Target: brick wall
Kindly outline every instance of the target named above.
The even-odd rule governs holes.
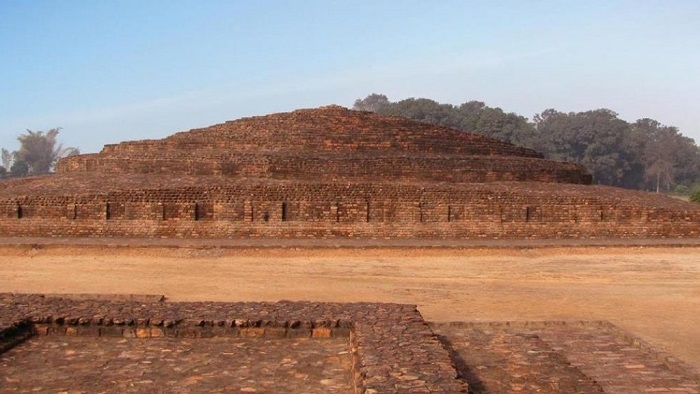
[[[100,195],[85,195],[77,199],[72,196],[39,196],[17,198],[0,204],[0,233],[18,236],[206,237],[213,238],[244,237],[356,237],[507,238],[625,237],[679,237],[700,235],[700,210],[693,204],[640,192],[632,192],[606,187],[574,185],[524,184],[515,182],[442,187],[430,189],[412,185],[372,184],[343,185],[318,183],[282,184],[261,184],[212,188],[208,187],[111,193]]]
[[[176,158],[170,153],[159,156],[155,154],[133,158],[93,155],[84,155],[61,160],[61,173],[92,172],[127,174],[167,173],[174,175],[218,175],[232,177],[249,177],[283,179],[320,180],[345,180],[357,182],[380,180],[455,182],[532,181],[589,184],[592,177],[579,165],[525,157],[480,156],[447,157],[371,156],[318,156],[312,157],[244,154],[234,155],[230,153],[198,157],[191,152],[183,153]]]

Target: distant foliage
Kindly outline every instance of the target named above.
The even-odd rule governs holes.
[[[700,203],[700,187],[696,187],[692,189],[690,196],[690,201]]]
[[[21,177],[31,175],[40,175],[49,173],[53,171],[57,162],[61,158],[77,154],[79,154],[79,149],[71,147],[65,147],[56,140],[61,128],[54,128],[46,132],[29,130],[24,134],[19,135],[17,139],[21,145],[18,150],[11,152],[6,149],[2,149],[2,171],[0,171],[0,176]]]
[[[372,111],[383,114],[400,116],[429,123],[437,124],[477,133],[538,150],[551,159],[577,162],[586,166],[591,172],[596,183],[607,185],[661,192],[669,192],[680,186],[689,187],[700,180],[700,150],[692,139],[682,135],[676,127],[663,125],[652,119],[646,118],[629,123],[619,118],[616,112],[606,109],[564,113],[553,109],[548,109],[534,116],[532,121],[518,114],[491,107],[480,101],[468,101],[460,105],[444,104],[425,98],[411,98],[391,103],[385,95],[375,93],[355,102],[354,108]]]
[[[363,111],[379,112],[386,105],[390,104],[388,99],[386,95],[380,94],[371,94],[364,99],[358,99],[354,102],[353,109]]]

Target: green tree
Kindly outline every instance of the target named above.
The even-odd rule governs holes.
[[[49,173],[54,169],[55,165],[60,158],[72,155],[79,154],[79,149],[71,147],[63,147],[63,145],[57,142],[57,137],[61,128],[54,128],[46,132],[26,130],[28,132],[17,137],[21,146],[15,154],[15,162],[24,162],[28,166],[28,175],[37,175]]]
[[[480,119],[483,112],[488,108],[484,102],[478,101],[469,101],[461,104],[457,109],[460,117],[460,121],[459,128],[463,130],[470,130],[472,131],[477,130]]]
[[[595,182],[606,185],[623,186],[625,177],[632,167],[631,159],[634,155],[626,141],[629,134],[630,127],[628,123],[618,118],[616,113],[607,109],[601,109],[577,113],[561,113],[551,108],[534,117],[538,143],[537,148],[549,157],[559,160],[578,162],[586,166],[592,173]]]
[[[635,124],[634,127],[644,133],[645,140],[643,161],[645,180],[649,185],[649,182],[658,194],[662,186],[667,190],[672,186],[675,174],[674,169],[675,159],[673,135],[674,131],[668,128],[661,126],[659,122],[646,118],[638,120]]]
[[[692,189],[690,196],[690,201],[700,203],[700,187],[696,187]]]
[[[367,111],[376,112],[380,111],[383,107],[389,104],[389,101],[386,95],[373,93],[369,95],[363,99],[358,99],[354,102],[353,109],[363,111]]]
[[[4,148],[1,153],[2,165],[6,175],[16,177],[45,174],[53,171],[58,160],[64,157],[79,154],[79,149],[71,147],[63,147],[63,145],[57,142],[57,137],[61,128],[54,128],[46,132],[40,131],[35,132],[28,129],[26,134],[20,134],[17,138],[20,144],[19,150],[11,152]]]
[[[14,160],[14,152],[11,152],[4,148],[2,148],[1,153],[2,166],[5,170],[9,170],[11,167],[12,163]]]
[[[410,98],[395,102],[389,102],[385,95],[373,94],[355,101],[354,109],[370,110],[385,115],[399,116],[427,123],[435,124],[481,134],[498,139],[529,147],[533,147],[535,134],[533,125],[529,123],[527,119],[514,113],[506,113],[502,109],[487,107],[484,102],[474,101],[465,102],[459,106],[440,103],[430,99],[422,98]]]
[[[29,175],[30,170],[29,166],[26,162],[22,161],[15,161],[12,165],[10,169],[10,173],[12,177],[23,177]]]
[[[514,113],[506,113],[500,108],[485,107],[480,111],[476,126],[473,130],[481,134],[515,144],[531,148],[535,146],[535,131],[533,126],[528,122],[527,118],[521,116]]]
[[[641,142],[641,161],[643,165],[644,181],[642,187],[660,192],[662,190],[670,191],[675,185],[692,185],[697,179],[700,160],[700,152],[692,139],[682,135],[676,127],[662,125],[656,120],[645,118],[636,121],[632,126],[633,136]]]
[[[449,104],[441,104],[433,100],[422,98],[417,99],[413,98],[409,98],[389,105],[384,105],[378,112],[382,114],[389,115],[399,116],[427,123],[459,128],[459,120],[456,115],[455,108]]]

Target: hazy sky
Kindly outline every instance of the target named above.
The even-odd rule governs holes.
[[[188,1],[0,0],[0,146],[17,149],[16,136],[26,129],[41,130],[62,126],[61,140],[86,152],[98,151],[104,144],[134,139],[161,138],[176,132],[242,117],[330,104],[352,106],[353,101],[374,92],[386,94],[392,101],[409,97],[425,97],[456,104],[475,99],[529,117],[550,107],[569,112],[608,107],[630,122],[645,116],[678,128],[700,143],[700,0],[624,1],[476,1],[406,0]]]

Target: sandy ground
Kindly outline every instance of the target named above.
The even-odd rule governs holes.
[[[165,294],[169,300],[209,300],[242,301],[253,300],[372,301],[416,304],[426,319],[434,321],[493,320],[608,320],[700,369],[700,247],[593,248],[477,249],[398,249],[394,248],[296,249],[191,249],[119,247],[1,246],[0,251],[0,292],[118,293]]]

